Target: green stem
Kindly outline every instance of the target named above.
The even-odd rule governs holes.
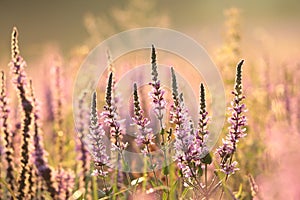
[[[164,135],[164,129],[162,127],[162,119],[160,118],[161,133],[163,134],[161,134],[162,140],[162,146],[163,144],[162,150],[163,148],[164,161],[163,168],[167,167],[167,156],[166,145]],[[169,187],[169,184],[168,175],[164,173],[165,178],[166,182],[166,186]],[[167,190],[167,195],[169,200],[169,190]]]
[[[163,148],[164,160],[164,166],[165,168],[167,164],[166,160],[167,158],[166,145],[164,135],[163,120],[162,122],[163,116],[161,109],[159,109],[159,113],[158,113],[157,117],[159,121],[160,126],[162,134],[161,133],[162,143]],[[169,187],[169,183],[168,176],[167,174],[164,174],[166,181],[166,186]],[[169,200],[169,189],[167,192],[168,198]]]
[[[201,188],[201,184],[194,173],[190,165],[188,165],[190,172],[191,170],[192,176],[195,180],[197,184],[199,187],[198,188],[202,191],[200,191],[202,195],[206,193],[204,192],[202,186]]]
[[[119,174],[118,165],[117,168],[115,170],[115,178],[113,188],[113,196],[113,200],[116,200],[117,196],[118,195],[114,195],[115,194],[118,192],[118,172]],[[120,154],[118,152],[117,159],[117,166],[119,163]]]
[[[150,164],[151,166],[150,167],[153,173],[156,183],[157,187],[158,185],[158,179],[156,175],[156,173],[154,169],[153,160],[149,147],[149,144],[146,144],[146,147],[148,155],[150,160]]]
[[[213,185],[217,177],[216,173],[214,176],[215,177],[213,177],[211,182],[208,188],[208,191],[211,191]]]
[[[123,163],[123,165],[125,165],[126,170],[125,174],[127,179],[127,181],[131,188],[131,181],[128,171],[127,172],[128,167],[128,163],[127,163],[123,154],[124,153],[120,153]]]
[[[207,164],[205,164],[205,199],[209,200],[208,199],[209,197],[208,194],[208,190],[207,183],[208,185],[207,174]]]

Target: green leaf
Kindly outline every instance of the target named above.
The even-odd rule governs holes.
[[[192,187],[188,187],[186,188],[185,188],[181,195],[181,198],[179,199],[185,199],[183,198],[187,195],[188,191],[192,189]]]
[[[158,184],[156,184],[156,180],[151,179],[150,182],[153,187],[157,187],[158,186],[163,185],[162,181],[158,179],[157,180]]]
[[[97,179],[94,175],[92,178],[92,188],[93,192],[92,190],[93,198],[93,200],[98,199],[98,194],[97,187],[98,189]]]
[[[218,178],[219,176],[219,180],[223,180],[225,177],[226,176],[224,172],[223,174],[222,170],[221,172],[220,169],[217,169],[213,172],[215,173]]]
[[[168,194],[167,193],[163,193],[162,198],[162,200],[168,200]]]
[[[201,166],[199,166],[197,171],[197,175],[201,177],[203,174],[203,170]]]
[[[243,189],[243,187],[241,183],[239,186],[239,190],[238,191],[235,195],[236,198],[239,199],[242,197]]]
[[[184,177],[183,176],[182,170],[179,170],[178,173],[180,177]]]
[[[151,179],[150,182],[153,187],[157,186],[156,182],[155,181]]]
[[[174,196],[173,195],[175,192],[178,184],[178,180],[177,179],[171,187],[170,190],[170,196]]]
[[[112,186],[108,192],[109,195],[112,194],[113,190],[113,188]]]
[[[207,154],[203,159],[202,157],[201,162],[205,164],[211,164],[212,162],[212,158],[210,154]]]
[[[167,166],[163,167],[162,171],[163,175],[168,175],[169,173],[169,168],[170,167]]]
[[[160,185],[163,185],[163,183],[160,179],[156,180],[158,181]]]
[[[123,166],[124,171],[126,171],[126,172],[130,170],[129,165],[125,162],[124,161]]]

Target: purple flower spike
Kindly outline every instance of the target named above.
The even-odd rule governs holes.
[[[138,146],[153,144],[154,144],[153,139],[154,141],[155,137],[151,128],[148,128],[150,121],[149,119],[144,117],[144,113],[142,109],[141,108],[138,95],[137,89],[137,85],[135,83],[134,86],[134,116],[132,119],[137,126],[139,133],[136,134],[136,138],[135,141],[136,141]],[[147,152],[146,148],[143,152]]]
[[[238,171],[240,169],[236,167],[238,163],[236,162],[238,161],[233,161],[231,164],[227,163],[225,164],[221,170],[223,172],[227,175],[233,174],[236,172],[234,171]]]
[[[152,67],[152,74],[151,72],[152,78],[152,82],[151,82],[148,84],[152,86],[152,89],[149,95],[151,97],[152,101],[152,106],[155,114],[157,118],[160,122],[161,128],[164,128],[163,125],[162,121],[164,112],[166,106],[166,102],[164,98],[165,90],[164,91],[161,87],[160,80],[158,80],[158,76],[156,60],[156,54],[154,46],[152,44],[152,54],[151,59],[152,59],[151,63]]]
[[[91,153],[96,166],[103,166],[108,164],[109,160],[109,158],[106,152],[106,147],[104,143],[103,138],[105,136],[105,132],[102,126],[99,122],[98,117],[96,96],[96,92],[94,92],[92,98],[91,114],[90,121],[91,119],[90,127],[90,131],[88,135],[89,142],[90,140],[91,142]],[[98,170],[98,169],[99,168],[95,169]]]
[[[108,81],[108,83],[106,91],[106,103],[104,106],[104,110],[101,114],[101,116],[104,120],[104,124],[110,128],[110,132],[112,141],[112,149],[114,149],[120,152],[122,152],[127,148],[128,144],[129,143],[123,143],[122,139],[125,132],[123,129],[123,124],[124,120],[119,120],[119,115],[117,111],[117,107],[115,102],[113,93],[114,89],[113,79],[113,75],[114,74],[110,73]]]
[[[175,73],[173,68],[171,68],[172,76],[172,86],[173,94],[172,92],[174,102],[171,106],[170,117],[170,122],[175,124],[175,129],[174,133],[175,137],[175,144],[174,142],[175,154],[174,158],[176,162],[177,160],[177,165],[185,177],[190,177],[194,172],[191,171],[191,167],[189,165],[193,159],[193,153],[192,153],[195,135],[193,133],[193,129],[192,122],[189,120],[188,111],[184,104],[183,99],[183,94],[179,95],[178,90]]]
[[[231,107],[229,110],[231,111],[231,115],[228,119],[229,124],[230,122],[229,132],[224,141],[223,139],[223,145],[218,148],[216,152],[220,157],[221,161],[220,166],[222,171],[228,175],[232,174],[238,169],[236,168],[237,162],[233,161],[233,155],[237,148],[237,144],[240,138],[246,137],[246,130],[245,126],[247,125],[247,118],[243,114],[246,110],[246,106],[241,101],[246,98],[242,93],[242,66],[244,61],[242,60],[237,66],[237,71],[235,85],[235,90],[231,93],[235,96],[231,103]]]

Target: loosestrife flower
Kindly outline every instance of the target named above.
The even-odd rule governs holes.
[[[223,172],[228,175],[233,174],[234,174],[236,170],[237,171],[240,169],[236,167],[238,163],[236,162],[238,161],[234,161],[231,163],[227,163],[221,166],[224,167],[220,170]]]
[[[110,127],[110,132],[112,141],[113,149],[118,150],[116,151],[122,152],[125,150],[128,145],[128,143],[123,143],[122,138],[125,133],[122,126],[123,124],[123,120],[119,120],[119,116],[117,111],[117,107],[114,100],[113,87],[114,87],[113,80],[113,73],[110,73],[108,81],[108,83],[106,91],[106,103],[104,106],[104,110],[101,114],[101,116],[104,120],[104,124],[109,127]]]
[[[141,108],[138,95],[136,82],[134,85],[134,117],[132,117],[132,119],[137,126],[139,132],[136,134],[137,136],[135,140],[136,141],[138,146],[146,145],[147,146],[150,144],[154,144],[153,139],[154,141],[155,137],[151,128],[148,128],[150,121],[148,118],[144,117],[144,113],[142,109]],[[146,146],[142,151],[143,153],[148,154]]]
[[[63,105],[64,101],[63,92],[63,88],[64,86],[62,78],[62,70],[60,66],[58,65],[54,65],[51,70],[52,70],[53,76],[54,76],[52,89],[53,91],[53,100],[52,104],[54,117],[55,124],[55,128],[57,132],[61,130],[62,130],[63,122]]]
[[[48,162],[47,155],[48,157],[48,152],[44,149],[43,144],[43,140],[42,133],[39,127],[41,127],[40,121],[39,110],[39,106],[34,94],[34,91],[32,86],[32,82],[30,80],[30,86],[32,102],[34,106],[33,115],[33,127],[34,131],[33,138],[33,151],[31,154],[33,161],[34,164],[37,170],[37,174],[43,178],[46,184],[48,192],[49,192],[52,198],[54,198],[56,192],[54,187],[53,186],[53,181],[51,180],[52,174],[52,170],[49,165]]]
[[[196,131],[195,140],[193,148],[193,153],[195,157],[194,158],[196,166],[198,166],[202,163],[206,164],[210,164],[211,162],[211,157],[209,153],[208,155],[208,150],[206,145],[208,137],[209,132],[207,127],[209,119],[207,110],[206,110],[205,89],[203,84],[201,82],[200,89],[200,104],[199,113],[198,126]]]
[[[29,182],[28,191],[27,198],[29,199],[33,199],[36,195],[35,191],[34,190],[34,184],[36,180],[35,174],[34,173],[34,169],[32,165],[29,166],[28,179],[28,184]]]
[[[234,99],[232,100],[231,105],[230,112],[231,110],[231,115],[227,121],[231,124],[229,128],[229,132],[224,141],[223,138],[223,145],[218,148],[216,153],[220,156],[221,160],[221,171],[228,175],[233,174],[239,168],[236,168],[237,163],[236,161],[232,162],[233,156],[236,150],[239,139],[246,136],[246,128],[244,128],[247,123],[247,117],[242,113],[246,112],[246,108],[242,101],[245,97],[242,92],[242,66],[244,61],[242,60],[237,66],[237,71],[234,91],[231,93],[234,95]]]
[[[69,199],[72,193],[73,187],[74,189],[75,181],[75,175],[73,171],[72,170],[68,170],[65,176],[65,180],[64,178],[65,184],[65,195],[66,199]]]
[[[102,126],[99,122],[98,118],[97,105],[97,101],[96,92],[94,92],[92,98],[92,102],[90,116],[90,131],[88,135],[89,141],[91,141],[91,152],[96,168],[93,172],[92,175],[105,177],[106,176],[108,172],[104,170],[104,168],[103,167],[109,163],[109,158],[106,152],[106,147],[103,140],[105,135],[105,132]]]
[[[151,71],[152,78],[152,82],[151,82],[148,84],[152,86],[152,89],[149,95],[151,97],[152,101],[152,106],[156,116],[160,122],[161,128],[163,128],[162,120],[163,118],[164,111],[166,106],[166,102],[164,98],[165,90],[164,91],[161,87],[160,80],[158,80],[158,76],[156,60],[156,54],[154,46],[152,44],[152,54],[151,59],[152,73]]]
[[[207,127],[208,121],[209,120],[208,116],[208,112],[206,110],[205,93],[205,89],[203,84],[201,82],[200,89],[200,105],[199,118],[198,123],[197,138],[202,139],[203,141],[203,136],[208,135],[209,131],[208,133]]]
[[[57,143],[57,148],[59,153],[58,158],[59,163],[62,163],[63,160],[64,143],[63,118],[63,106],[64,102],[63,93],[63,89],[64,85],[62,79],[62,71],[60,66],[58,65],[54,65],[53,69],[53,75],[54,77],[52,89],[53,91],[53,100],[52,104],[54,117],[54,121],[55,125],[54,124],[55,138],[54,137],[56,145]]]
[[[80,187],[81,186],[85,184],[87,178],[88,168],[90,161],[90,159],[87,148],[84,142],[84,138],[88,133],[89,118],[90,118],[89,110],[86,105],[85,107],[84,101],[87,97],[87,92],[85,91],[80,98],[78,102],[78,112],[77,116],[78,120],[78,125],[76,128],[78,132],[78,136],[76,139],[76,150],[78,153],[77,159],[82,162],[81,163],[81,171],[82,177],[79,182]]]
[[[191,121],[189,120],[188,111],[184,104],[183,100],[183,96],[182,92],[179,96],[177,83],[175,73],[173,68],[171,68],[172,76],[172,94],[174,103],[171,105],[170,118],[171,123],[175,124],[175,129],[174,133],[175,137],[175,141],[174,145],[175,151],[175,161],[177,161],[177,165],[185,177],[191,177],[193,172],[191,170],[189,163],[193,160],[193,156],[191,152],[194,140],[193,129],[192,131]]]
[[[69,170],[65,170],[62,168],[58,168],[60,169],[56,170],[54,176],[57,183],[57,195],[56,199],[60,199],[61,200],[65,199],[69,199],[72,193],[71,193],[73,188],[75,184],[75,176],[73,171]]]
[[[150,98],[152,99],[152,108],[156,116],[159,121],[160,127],[161,142],[164,158],[164,162],[163,169],[162,171],[165,176],[166,183],[168,186],[169,182],[168,179],[169,169],[167,163],[168,151],[167,147],[168,143],[165,141],[169,142],[171,139],[171,130],[168,135],[166,139],[165,136],[165,124],[163,123],[163,119],[166,105],[167,105],[166,101],[164,98],[165,91],[161,86],[160,81],[158,78],[158,73],[156,59],[156,54],[154,45],[152,45],[151,58],[151,63],[152,71],[151,69],[152,80],[153,81],[148,84],[153,87],[152,88],[152,89],[149,93]],[[154,169],[153,171],[153,172],[155,176]],[[150,136],[153,137],[153,135]]]
[[[28,172],[29,148],[30,130],[30,126],[32,122],[32,114],[33,106],[31,101],[28,97],[28,86],[27,77],[24,69],[26,65],[25,61],[23,59],[19,54],[18,41],[18,33],[16,28],[14,28],[12,34],[11,44],[12,54],[11,69],[13,76],[13,82],[16,88],[23,115],[22,120],[22,134],[21,157],[21,167],[20,176],[18,182],[19,185],[17,199],[21,199],[25,198],[26,194],[26,175]]]
[[[126,160],[124,155],[124,151],[127,147],[128,146],[128,142],[124,143],[123,141],[123,137],[125,133],[124,122],[124,120],[120,120],[119,114],[118,114],[116,101],[120,100],[115,98],[115,83],[113,80],[113,73],[111,72],[108,79],[108,82],[106,90],[106,103],[104,106],[102,114],[101,112],[101,117],[102,117],[106,126],[109,127],[111,142],[112,146],[111,150],[117,152],[117,154],[115,154],[111,157],[114,157],[117,166],[124,167],[123,169],[127,171],[129,170],[129,166],[127,161]],[[122,175],[118,169],[120,167],[117,167],[116,173],[119,179],[120,178],[121,179],[123,175]],[[126,177],[128,182],[130,182],[130,178],[128,173],[126,173]],[[122,165],[121,163],[122,160]]]
[[[1,82],[0,103],[0,115],[2,120],[1,121],[1,132],[2,130],[4,134],[5,146],[5,158],[7,162],[6,175],[6,179],[12,191],[14,191],[15,180],[14,177],[13,173],[14,169],[13,158],[13,149],[11,148],[12,144],[12,138],[11,140],[12,134],[9,125],[8,121],[10,110],[8,106],[9,101],[6,94],[6,89],[5,80],[6,82],[4,71],[1,71]]]

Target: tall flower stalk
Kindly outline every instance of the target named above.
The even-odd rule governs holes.
[[[174,146],[175,150],[175,154],[174,158],[180,171],[180,172],[185,179],[185,183],[192,186],[198,190],[200,194],[196,193],[195,194],[199,199],[201,195],[208,199],[210,194],[208,183],[208,174],[207,169],[208,165],[212,163],[212,159],[209,153],[206,145],[209,132],[207,127],[209,118],[208,117],[208,113],[206,109],[205,91],[203,83],[200,86],[200,100],[199,117],[197,130],[194,126],[193,123],[188,114],[188,111],[184,103],[183,94],[179,92],[175,73],[173,68],[171,68],[172,76],[172,88],[173,104],[171,105],[170,118],[170,122],[175,125],[174,136],[175,134],[175,141]],[[204,184],[200,181],[199,177],[201,177],[203,173],[204,169]]]
[[[228,119],[229,124],[230,122],[229,132],[224,141],[223,139],[223,145],[218,148],[217,151],[221,159],[221,170],[227,175],[233,174],[239,168],[236,168],[237,162],[233,160],[233,156],[236,151],[239,140],[240,139],[246,136],[246,130],[245,126],[247,122],[247,117],[242,113],[246,112],[246,107],[242,102],[245,97],[242,92],[242,66],[244,61],[242,60],[237,66],[237,70],[234,91],[231,93],[234,95],[234,99],[232,100],[231,105],[230,112],[231,110],[231,115]]]
[[[138,146],[147,145],[145,144],[149,145],[154,144],[153,139],[154,141],[155,137],[153,133],[152,128],[148,128],[149,124],[150,124],[150,120],[144,116],[144,112],[141,107],[138,94],[137,87],[136,83],[134,83],[134,95],[133,93],[134,99],[134,117],[132,118],[135,124],[136,124],[139,131],[139,133],[137,133],[137,138],[134,140],[136,141]],[[146,148],[141,151],[146,152],[147,152]]]
[[[76,150],[79,154],[77,158],[81,163],[81,171],[82,177],[79,181],[79,187],[84,186],[87,190],[88,180],[88,175],[89,157],[87,148],[84,142],[84,137],[88,134],[86,130],[87,130],[89,122],[89,110],[85,107],[84,102],[86,100],[87,96],[87,92],[84,92],[80,98],[78,102],[78,109],[79,113],[77,114],[78,118],[78,125],[77,127],[78,137],[76,141]]]
[[[202,171],[202,167],[201,164],[204,164],[204,175],[205,195],[206,199],[210,198],[209,197],[208,178],[208,165],[212,163],[212,159],[208,151],[206,144],[209,132],[207,127],[209,119],[208,114],[206,107],[205,90],[204,86],[201,82],[200,89],[200,101],[199,116],[197,134],[196,134],[194,150],[196,154],[201,156],[197,157],[202,159],[195,159],[196,165],[199,165],[198,170]]]
[[[149,95],[152,101],[152,107],[156,116],[159,121],[160,127],[161,142],[164,158],[163,174],[165,175],[166,184],[167,186],[169,185],[168,180],[169,168],[167,165],[167,140],[165,137],[165,125],[163,122],[164,113],[165,113],[166,102],[164,98],[165,91],[161,86],[160,80],[158,78],[157,62],[156,55],[156,51],[154,45],[152,45],[151,56],[151,66],[152,68],[151,72],[152,78],[152,82],[149,83],[150,86],[152,86],[152,90],[150,91]]]
[[[59,168],[55,173],[54,176],[56,180],[57,184],[57,195],[56,199],[62,200],[70,198],[72,189],[74,186],[74,181],[75,177],[74,176],[73,171],[69,170],[64,170],[63,168]]]
[[[92,96],[91,106],[90,117],[90,127],[88,136],[89,140],[91,143],[91,152],[92,156],[95,166],[95,168],[92,174],[93,175],[101,178],[103,182],[103,184],[105,188],[105,192],[108,192],[108,186],[106,182],[106,179],[108,174],[108,170],[106,169],[105,169],[109,163],[109,157],[106,152],[106,147],[104,142],[105,132],[102,125],[100,123],[98,118],[97,103],[97,99],[96,92],[94,92]]]
[[[59,153],[58,159],[58,163],[61,164],[63,160],[64,142],[63,120],[63,108],[62,110],[63,104],[63,97],[62,86],[63,88],[62,73],[61,68],[58,64],[53,67],[54,79],[53,89],[54,97],[53,101],[54,125],[54,130],[56,134],[56,138],[55,138],[57,146],[57,150]]]
[[[154,136],[152,128],[148,128],[150,121],[150,120],[144,116],[144,112],[141,107],[138,94],[137,87],[136,83],[134,83],[134,95],[133,93],[134,101],[134,115],[132,119],[136,125],[138,129],[138,133],[136,134],[136,138],[135,140],[138,146],[144,146],[143,150],[142,148],[142,153],[148,157],[149,157],[150,161],[150,168],[152,171],[157,185],[158,183],[158,179],[155,170],[155,166],[152,155],[151,156],[150,146],[154,144],[155,134]]]
[[[47,189],[47,190],[52,198],[55,198],[56,194],[56,191],[53,185],[52,174],[52,170],[49,165],[47,160],[48,152],[44,149],[43,142],[43,137],[41,129],[40,130],[41,125],[39,113],[39,106],[37,100],[35,96],[31,81],[30,83],[31,97],[33,105],[34,105],[33,116],[33,151],[31,155],[36,169],[37,169],[37,174],[44,179]]]
[[[232,115],[227,119],[230,124],[229,131],[226,137],[223,141],[223,145],[218,148],[216,153],[220,156],[221,160],[220,163],[221,171],[226,174],[225,179],[225,183],[230,175],[235,173],[235,171],[239,170],[237,167],[237,161],[234,161],[233,156],[236,151],[238,142],[242,138],[246,136],[246,129],[245,127],[247,123],[247,119],[244,113],[246,110],[246,106],[242,101],[246,98],[243,94],[242,87],[242,66],[245,60],[241,60],[237,65],[234,91],[231,93],[234,95],[234,99],[231,102],[231,106],[230,110]],[[222,189],[221,198],[224,192]]]
[[[126,148],[128,144],[123,143],[122,139],[124,134],[124,131],[121,126],[122,121],[118,120],[119,114],[118,116],[117,108],[114,101],[113,94],[113,86],[114,88],[113,81],[113,73],[110,73],[106,90],[106,101],[105,99],[106,104],[104,106],[104,110],[101,114],[101,116],[104,120],[105,125],[111,128],[110,129],[111,140],[113,144],[113,148],[119,152],[123,152]]]
[[[152,100],[152,106],[156,116],[158,119],[159,120],[161,129],[165,128],[164,127],[163,121],[163,117],[166,105],[166,100],[165,102],[164,95],[165,91],[161,88],[160,80],[158,79],[158,75],[156,59],[156,53],[155,48],[152,44],[152,52],[151,59],[152,73],[151,71],[152,78],[152,82],[148,84],[152,86],[152,90],[149,94]],[[163,140],[164,143],[164,138],[162,138]]]
[[[177,161],[177,165],[184,177],[188,178],[193,176],[193,172],[189,164],[192,160],[192,156],[191,151],[192,146],[194,137],[193,137],[189,119],[188,112],[184,104],[183,99],[183,95],[178,93],[178,88],[175,73],[173,68],[171,68],[172,76],[172,88],[173,104],[171,105],[170,118],[170,122],[175,125],[175,129],[174,133],[175,137],[175,141],[174,145],[175,151],[175,161]]]
[[[122,140],[125,133],[122,126],[123,121],[119,120],[119,116],[117,111],[117,107],[114,101],[114,97],[113,90],[114,92],[113,86],[114,88],[113,79],[113,73],[110,73],[106,90],[106,94],[105,103],[101,116],[104,120],[104,123],[110,130],[111,141],[113,146],[113,150],[116,150],[123,160],[126,165],[125,167],[129,167],[127,165],[124,157],[123,154],[124,151],[128,145],[128,143],[124,143]]]
[[[26,64],[22,57],[19,54],[18,42],[17,37],[18,37],[18,33],[16,28],[14,28],[12,34],[12,44],[11,42],[12,53],[11,70],[14,77],[12,82],[15,84],[22,112],[22,134],[21,157],[21,170],[19,179],[18,184],[18,190],[17,199],[24,199],[26,196],[25,191],[26,193],[26,179],[27,181],[26,175],[28,172],[29,150],[30,130],[30,126],[32,122],[32,114],[33,106],[30,100],[28,92],[28,88],[27,77],[24,68]]]
[[[90,131],[88,137],[91,139],[92,143],[92,148],[91,150],[93,158],[94,161],[96,166],[100,166],[101,167],[109,164],[109,158],[106,152],[106,147],[104,143],[104,140],[105,132],[102,126],[99,122],[98,117],[97,107],[96,92],[93,93],[92,101],[90,117],[91,122],[90,125]],[[97,173],[101,175],[106,175],[108,171],[104,171],[101,169],[97,169]]]
[[[118,178],[121,178],[121,174],[119,169],[119,165],[121,168],[122,166],[124,171],[126,171],[125,176],[126,174],[127,181],[130,185],[131,181],[128,171],[129,171],[129,166],[125,158],[124,154],[124,150],[127,148],[128,144],[123,142],[123,137],[125,133],[125,131],[123,127],[123,121],[119,119],[119,115],[117,109],[118,109],[115,100],[116,100],[114,95],[115,91],[115,85],[113,79],[113,75],[112,71],[109,75],[106,91],[105,99],[105,103],[101,116],[103,119],[105,125],[109,128],[110,136],[112,147],[112,151],[116,151],[116,171],[115,169],[116,177],[114,186],[113,190],[115,194],[118,190]]]
[[[14,170],[13,157],[13,149],[11,148],[12,144],[12,135],[11,131],[9,127],[9,122],[8,124],[10,110],[8,106],[9,101],[7,97],[6,90],[6,83],[5,85],[6,80],[5,76],[4,71],[1,71],[1,82],[0,103],[0,114],[2,120],[1,121],[1,129],[4,134],[5,146],[5,150],[4,148],[5,154],[5,159],[7,163],[6,174],[6,180],[12,191],[14,191],[15,187],[15,179],[13,174]]]
[[[27,197],[25,198],[29,199],[33,199],[36,196],[34,188],[34,184],[36,176],[35,178],[34,174],[34,170],[32,165],[30,163],[29,167],[28,178],[28,190]]]

